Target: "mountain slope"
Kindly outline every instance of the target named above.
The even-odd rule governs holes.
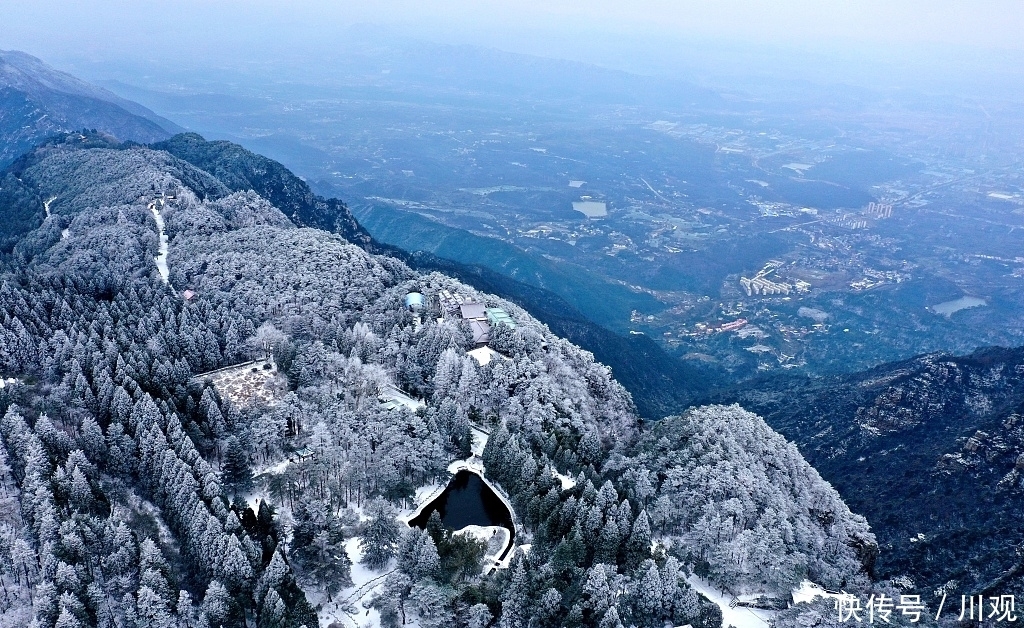
[[[717,385],[716,375],[693,369],[670,356],[646,336],[620,336],[592,322],[583,313],[549,291],[496,273],[492,270],[423,253],[411,254],[374,240],[355,219],[342,201],[312,195],[307,184],[280,165],[230,142],[205,140],[197,134],[184,134],[154,145],[181,160],[166,162],[172,170],[189,181],[201,198],[218,199],[231,193],[253,190],[273,200],[275,205],[288,208],[290,217],[298,224],[327,229],[373,253],[394,256],[423,271],[437,270],[522,304],[559,335],[592,351],[599,361],[611,367],[615,375],[631,393],[641,415],[652,420],[684,410],[699,394]],[[6,209],[6,218],[0,225],[0,251],[7,250],[45,220],[47,204],[53,214],[70,213],[59,192],[62,185],[90,184],[91,179],[55,181],[53,186],[29,184],[22,175],[56,146],[75,145],[84,148],[118,148],[119,143],[92,134],[53,138],[48,148],[23,157],[0,176],[0,202]],[[219,174],[219,180],[206,174],[206,170]]]
[[[145,178],[134,178],[127,184],[110,167],[110,161],[118,159],[108,153],[106,163],[101,159],[82,161],[82,157],[88,154],[74,149],[113,148],[122,146],[108,135],[89,132],[53,136],[35,150],[20,157],[0,174],[0,202],[5,218],[0,224],[0,252],[9,251],[28,234],[42,226],[52,216],[51,225],[65,224],[77,213],[100,202],[130,203],[147,194],[162,190],[170,178],[182,179],[200,198],[221,198],[231,193],[230,189],[210,175],[166,153],[161,154],[162,165],[167,171]],[[57,161],[52,162],[47,179],[38,179],[36,174],[40,163],[52,157]]]
[[[167,141],[154,144],[153,148],[165,151],[214,175],[233,191],[253,190],[271,202],[298,224],[337,232],[347,240],[372,252],[393,253],[390,249],[379,245],[357,222],[343,202],[337,199],[326,199],[314,194],[307,184],[277,162],[227,141],[207,141],[196,133],[178,134]]]
[[[277,162],[225,141],[207,141],[197,134],[182,134],[153,146],[213,174],[234,192],[253,190],[270,200],[298,224],[332,231],[370,252],[393,256],[422,271],[437,270],[522,305],[559,335],[593,352],[599,361],[613,368],[616,377],[630,392],[642,417],[654,419],[683,410],[699,392],[711,388],[716,377],[672,358],[647,336],[622,336],[595,323],[575,307],[556,294],[523,276],[511,277],[477,265],[464,264],[454,248],[410,254],[399,248],[375,240],[362,226],[343,202],[314,195],[308,185]],[[494,242],[462,232],[456,236],[440,238],[463,243],[472,242],[479,247],[494,247]],[[527,264],[520,259],[512,269],[518,276]],[[561,272],[556,272],[566,286],[573,282]],[[586,286],[571,289],[586,298]],[[619,305],[622,315],[627,315],[630,307]],[[622,293],[633,299],[638,298],[623,287]],[[546,268],[540,275],[553,274]]]
[[[182,129],[138,104],[121,98],[108,91],[82,81],[68,74],[57,71],[36,58],[18,51],[0,51],[0,169],[50,135],[74,130],[95,129],[124,140],[151,142],[166,138]]]
[[[628,394],[589,353],[558,337],[514,303],[478,291],[439,273],[420,274],[392,257],[373,255],[324,230],[298,227],[268,199],[253,191],[232,192],[223,180],[161,150],[83,142],[76,136],[38,148],[18,162],[18,176],[32,197],[49,199],[50,215],[19,237],[0,274],[0,482],[9,508],[0,509],[0,573],[9,593],[0,624],[108,626],[221,625],[308,626],[354,612],[387,626],[407,617],[421,625],[461,625],[496,616],[502,625],[597,626],[621,621],[643,626],[689,623],[700,628],[720,628],[721,614],[688,585],[685,567],[701,567],[727,587],[785,590],[806,574],[828,586],[867,586],[861,548],[872,543],[866,523],[847,509],[835,491],[757,418],[734,408],[711,407],[673,420],[645,440]],[[485,547],[429,523],[426,530],[405,526],[395,516],[450,479],[449,465],[470,455],[480,428],[492,432],[480,457],[470,457],[514,507],[518,547],[507,570],[482,572]],[[496,328],[492,345],[503,353],[482,366],[466,352],[474,346],[464,324],[439,309],[442,290],[505,309],[518,326]],[[790,523],[800,534],[755,547],[757,529],[778,522]],[[738,502],[755,508],[745,520],[705,517]],[[413,289],[427,297],[419,322],[402,304]],[[424,404],[416,412],[380,398],[396,390]],[[795,566],[768,579],[756,566],[765,561]],[[742,485],[720,492],[740,468],[747,468]],[[764,494],[772,506],[767,519],[754,515]],[[702,549],[694,556],[676,532]],[[703,551],[727,540],[729,551]],[[255,357],[260,361],[212,372]],[[664,450],[667,437],[681,446]]]
[[[872,523],[882,548],[877,568],[880,577],[908,575],[920,586],[933,590],[953,580],[959,592],[988,591],[999,576],[1010,574],[1009,582],[999,580],[1001,592],[1020,591],[1024,582],[1020,552],[1024,545],[1024,525],[1019,517],[1024,501],[1024,349],[989,349],[962,357],[934,354],[882,366],[860,374],[822,379],[774,378],[716,398],[737,401],[763,416],[772,427],[797,444],[804,455],[843,496],[855,511],[864,514]]]

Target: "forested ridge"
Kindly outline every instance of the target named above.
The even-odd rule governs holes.
[[[719,608],[698,595],[686,580],[691,571],[733,590],[784,593],[805,577],[829,587],[866,591],[875,544],[869,528],[789,445],[755,416],[735,406],[707,406],[648,426],[638,420],[632,398],[591,354],[556,336],[515,304],[436,273],[418,273],[396,258],[375,254],[280,210],[271,189],[239,190],[227,172],[165,151],[78,134],[48,143],[18,161],[3,176],[18,192],[3,210],[33,217],[3,229],[9,245],[0,268],[0,459],[0,624],[49,626],[316,626],[318,609],[351,598],[355,565],[376,575],[368,603],[380,625],[503,627],[721,625]],[[423,531],[395,518],[412,506],[417,488],[447,482],[449,463],[470,456],[474,425],[491,432],[480,458],[490,480],[509,497],[519,528],[513,557],[507,569],[483,570],[484,546],[431,522]],[[474,345],[468,326],[441,313],[437,297],[444,290],[506,310],[518,326],[496,326],[490,346],[501,354],[483,366],[466,352]],[[267,355],[283,388],[272,404],[231,395],[203,373]],[[380,392],[392,389],[424,402],[419,410],[381,403]],[[412,290],[426,296],[418,321],[402,304]],[[158,270],[161,222],[167,235],[167,279]]]

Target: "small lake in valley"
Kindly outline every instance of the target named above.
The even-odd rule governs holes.
[[[441,494],[422,509],[417,516],[409,521],[409,525],[424,528],[433,512],[437,511],[445,527],[456,531],[472,525],[484,527],[499,526],[508,529],[510,533],[510,540],[498,560],[502,560],[514,544],[515,530],[511,512],[501,499],[477,473],[463,469],[458,471]]]
[[[589,218],[596,218],[605,217],[608,215],[606,202],[590,201],[579,201],[572,203],[573,209],[578,212],[582,213]]]
[[[961,310],[976,307],[982,307],[987,305],[986,299],[968,296],[964,296],[958,299],[947,301],[936,305],[932,307],[933,311],[944,316],[949,317],[954,313]]]

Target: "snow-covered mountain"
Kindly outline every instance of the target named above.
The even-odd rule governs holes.
[[[0,51],[0,168],[5,166],[40,141],[54,134],[75,130],[92,129],[113,135],[118,139],[148,142],[164,139],[182,129],[138,104],[52,68],[36,57],[17,51]]]

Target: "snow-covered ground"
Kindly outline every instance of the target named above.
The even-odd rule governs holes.
[[[413,412],[425,406],[425,403],[421,400],[414,399],[406,394],[395,386],[390,384],[383,387],[380,394],[381,398],[403,406]]]
[[[507,361],[511,359],[486,346],[484,346],[468,351],[467,350],[467,355],[475,359],[480,366],[483,366],[491,362],[494,358],[499,358]]]
[[[485,472],[482,460],[478,456],[473,456],[465,460],[457,460],[449,464],[448,471],[453,475],[463,470],[470,471],[479,475],[488,486],[492,486],[487,479],[483,477]]]
[[[575,487],[576,483],[574,479],[570,477],[560,473],[552,467],[552,473],[554,477],[560,481],[563,490],[569,490]]]
[[[482,456],[484,448],[485,448],[489,437],[488,434],[479,428],[471,426],[472,440],[471,450],[474,456]]]
[[[57,197],[55,196],[49,199],[44,201],[44,207],[45,215],[48,219],[53,214],[51,213],[50,206]],[[69,229],[66,228],[62,230],[61,236],[64,240],[68,239],[69,235]]]
[[[165,284],[169,284],[169,271],[167,263],[168,247],[168,238],[165,232],[165,223],[160,213],[157,209],[157,203],[154,201],[149,204],[149,208],[155,219],[159,232],[159,253],[155,260],[160,275]]]
[[[792,590],[793,603],[810,602],[818,597],[823,597],[835,600],[842,599],[844,594],[830,591],[809,580],[803,580],[799,587]]]
[[[507,561],[501,563],[498,559],[505,550],[510,540],[510,534],[507,528],[499,526],[482,526],[470,525],[459,530],[454,534],[463,534],[471,536],[487,545],[483,561],[483,573],[488,573],[493,569],[507,567]]]
[[[316,600],[310,599],[311,603],[322,603],[323,605],[318,615],[320,625],[325,628],[335,622],[347,628],[355,627],[362,628],[375,628],[380,625],[379,611],[368,607],[370,599],[383,585],[384,579],[394,569],[393,561],[382,571],[369,570],[358,562],[363,558],[358,538],[347,539],[345,546],[346,551],[353,564],[351,571],[353,586],[346,588],[339,592],[332,602],[328,602],[324,599]]]
[[[731,594],[722,594],[720,589],[716,589],[711,585],[694,574],[690,574],[686,580],[691,586],[720,607],[723,617],[722,624],[727,627],[731,625],[737,628],[768,628],[770,619],[777,613],[773,611],[739,606],[731,607],[730,602],[734,599]]]
[[[254,477],[262,474],[273,475],[278,475],[284,472],[291,462],[289,459],[284,459],[273,465],[258,469],[253,472]]]
[[[262,359],[239,364],[196,375],[193,378],[198,381],[210,380],[222,396],[239,406],[245,406],[258,401],[271,406],[278,404],[287,391],[286,378],[279,372],[273,359]]]
[[[404,524],[408,525],[408,522],[417,517],[424,508],[432,501],[444,491],[446,485],[436,483],[417,488],[412,501],[412,507],[401,512],[397,519]]]
[[[471,525],[460,529],[457,533],[472,537],[482,542],[489,543],[494,535],[496,526],[485,526]],[[503,531],[508,532],[503,528],[498,528]]]

